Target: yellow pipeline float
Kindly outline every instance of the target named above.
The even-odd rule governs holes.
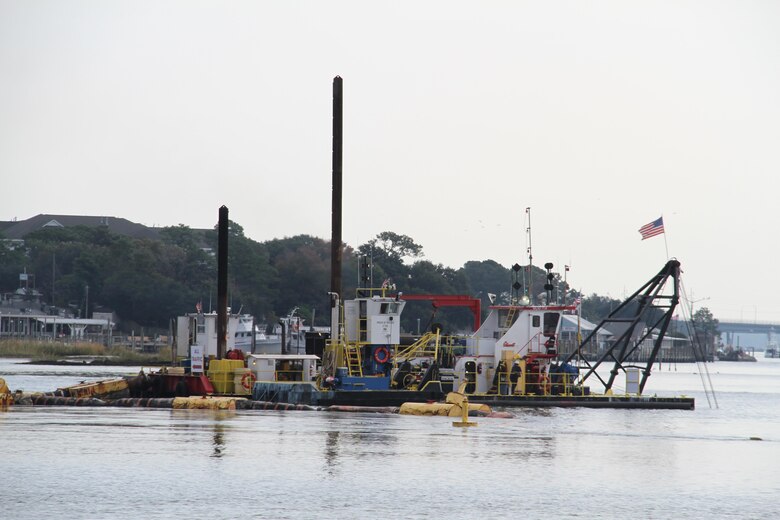
[[[4,379],[0,378],[0,408],[4,408],[14,403],[14,398]]]
[[[457,417],[462,416],[465,409],[467,409],[469,415],[482,415],[486,416],[492,413],[491,409],[487,404],[470,403],[465,399],[463,394],[455,392],[450,392],[447,397],[445,402],[424,403],[408,402],[401,405],[399,413],[403,415],[438,416],[444,416]]]
[[[228,397],[198,396],[196,397],[177,397],[173,399],[173,409],[197,409],[220,410],[236,410],[236,405],[237,401],[243,401],[247,399],[239,397]]]

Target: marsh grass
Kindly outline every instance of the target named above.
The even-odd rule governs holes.
[[[65,344],[61,343],[18,340],[2,340],[0,344],[0,357],[13,358],[28,358],[35,361],[56,361],[69,356],[83,356],[110,357],[113,363],[122,364],[158,364],[170,362],[171,357],[171,347],[163,347],[156,353],[148,353],[140,352],[124,347],[116,347],[108,348],[100,344],[86,342]]]

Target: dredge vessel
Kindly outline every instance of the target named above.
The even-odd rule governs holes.
[[[444,336],[435,328],[410,345],[400,345],[400,317],[406,303],[401,293],[391,295],[387,288],[359,288],[357,297],[341,304],[334,299],[334,335],[322,351],[322,362],[318,370],[311,371],[316,356],[247,356],[247,368],[251,373],[253,399],[322,406],[339,405],[398,406],[405,402],[440,401],[448,392],[456,390],[468,396],[471,403],[487,403],[500,406],[647,408],[694,409],[694,398],[646,396],[642,394],[678,301],[680,263],[672,259],[662,270],[615,310],[569,353],[559,353],[559,332],[562,315],[578,310],[574,305],[533,305],[521,298],[512,304],[491,306],[489,314],[473,334],[464,336]],[[607,325],[614,339],[594,356],[584,351]],[[648,342],[652,344],[650,355],[642,365],[630,361],[634,353]],[[625,378],[625,392],[617,393],[613,390],[621,373]],[[608,376],[598,369],[606,362],[613,363]],[[598,394],[590,389],[599,383],[602,388]],[[265,370],[252,370],[261,362]],[[547,264],[548,276],[553,264]]]

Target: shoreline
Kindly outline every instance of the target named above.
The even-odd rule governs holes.
[[[113,356],[74,356],[71,358],[65,357],[38,359],[28,358],[16,356],[0,356],[0,359],[18,359],[17,364],[30,365],[71,366],[172,366],[171,360],[164,361],[157,359],[142,360],[125,358]]]

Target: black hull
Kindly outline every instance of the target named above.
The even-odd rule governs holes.
[[[558,407],[569,408],[573,407],[594,408],[629,409],[666,409],[695,410],[695,399],[690,397],[655,397],[633,396],[600,396],[590,395],[588,396],[470,396],[469,401],[473,403],[487,404],[496,407],[522,407],[543,408]]]
[[[398,407],[407,402],[433,402],[442,401],[446,395],[442,392],[436,391],[423,392],[402,390],[366,390],[362,391],[340,391],[324,392],[317,399],[316,406],[354,406],[377,407]]]
[[[310,385],[293,385],[259,384],[254,387],[253,399],[257,401],[266,401],[319,407],[340,406],[383,407],[398,407],[407,402],[432,402],[443,401],[447,393],[438,385],[428,385],[424,391],[404,390],[316,390]],[[534,408],[569,407],[627,409],[668,409],[691,410],[695,409],[695,399],[688,397],[620,396],[580,395],[576,396],[534,395],[515,396],[497,395],[469,395],[469,401],[473,403],[485,404],[495,407],[529,407]]]

